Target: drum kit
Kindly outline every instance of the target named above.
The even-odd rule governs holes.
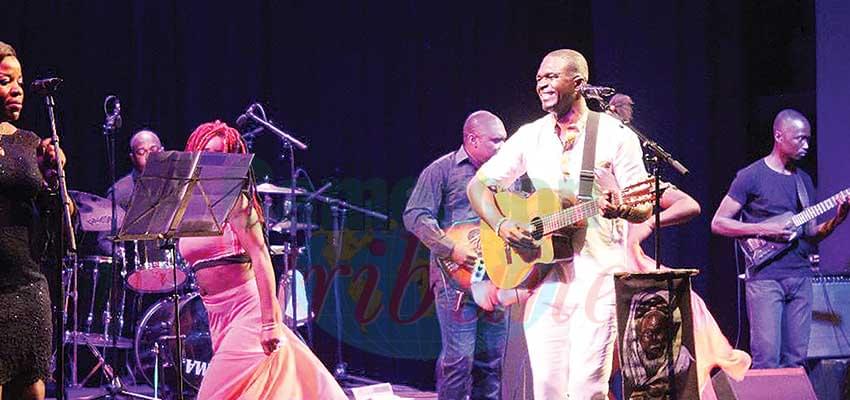
[[[125,352],[127,375],[133,380],[140,380],[155,388],[155,395],[173,396],[179,372],[187,392],[196,392],[212,357],[212,349],[207,316],[191,271],[180,257],[162,249],[157,241],[117,242],[116,258],[100,255],[84,255],[67,267],[63,274],[65,321],[64,343],[71,346],[69,383],[71,387],[83,387],[94,378],[98,370],[110,368],[103,356],[107,348]],[[294,270],[295,282],[292,286],[293,269],[282,273],[278,293],[283,315],[290,326],[300,327],[309,323],[313,315],[310,311],[304,278],[300,271]],[[103,237],[111,230],[111,201],[89,193],[69,191],[79,209],[79,229],[85,234]],[[267,183],[257,185],[257,192],[266,199],[267,230],[285,235],[293,227],[285,215],[277,219],[273,218],[276,198],[290,193],[290,189]],[[180,292],[179,305],[183,360],[176,360],[175,308],[171,297],[167,296],[175,287],[174,276]],[[297,244],[283,243],[270,245],[270,255],[292,258],[306,251]],[[77,347],[86,347],[95,358],[95,364],[83,379],[79,379],[78,367],[80,359]],[[316,224],[299,222],[295,228],[299,235],[319,228]],[[115,287],[111,283],[114,268],[118,268],[122,284]],[[296,195],[308,195],[306,191],[298,189]],[[290,294],[293,286],[296,294],[294,302]],[[185,368],[174,368],[182,364]],[[117,218],[123,218],[123,211]]]

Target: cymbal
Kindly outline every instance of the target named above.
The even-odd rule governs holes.
[[[67,345],[67,343],[86,344],[90,344],[96,347],[111,347],[115,346],[120,349],[129,349],[133,347],[133,343],[131,339],[119,337],[115,341],[113,336],[96,333],[92,333],[72,331],[66,331],[64,340]]]
[[[276,232],[281,233],[288,232],[291,227],[291,221],[286,219],[281,221],[274,224],[270,229]],[[319,228],[319,226],[315,224],[309,223],[297,223],[296,228],[298,230],[315,230]]]
[[[112,206],[110,200],[87,192],[69,190],[69,194],[75,202],[79,211],[80,220],[80,224],[83,231],[96,231],[98,232],[111,231]],[[121,208],[116,206],[116,217],[119,223],[124,219],[125,211]]]
[[[257,185],[257,192],[267,194],[287,194],[291,193],[291,188],[287,187],[278,186],[270,183],[264,183]],[[295,195],[303,195],[308,193],[303,189],[295,187]]]

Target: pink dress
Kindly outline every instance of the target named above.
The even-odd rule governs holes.
[[[198,399],[278,399],[282,400],[305,399],[347,399],[346,395],[322,363],[301,340],[288,329],[283,329],[284,335],[277,351],[267,356],[261,346],[261,318],[259,296],[256,281],[252,279],[240,285],[214,295],[202,297],[208,316],[213,349],[213,356],[198,393]],[[193,266],[202,261],[209,261],[244,253],[230,225],[226,223],[224,235],[218,237],[184,238],[180,240],[179,249],[184,258]]]

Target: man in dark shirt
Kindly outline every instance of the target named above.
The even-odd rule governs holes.
[[[438,399],[499,399],[501,364],[506,338],[507,319],[503,308],[490,303],[478,306],[469,290],[462,289],[437,263],[437,258],[448,259],[458,264],[474,265],[478,255],[473,245],[465,241],[456,242],[447,237],[443,229],[457,222],[476,220],[477,216],[470,206],[466,193],[466,186],[481,165],[496,153],[507,135],[504,125],[498,117],[487,111],[476,111],[465,120],[463,131],[463,145],[457,150],[440,157],[423,170],[411,195],[403,216],[405,227],[416,236],[431,250],[430,283],[434,291],[438,320],[441,328],[442,348],[436,367]]]
[[[837,213],[832,219],[820,224],[810,223],[806,225],[802,237],[794,240],[790,248],[764,266],[748,273],[746,284],[747,311],[750,323],[751,348],[754,368],[798,367],[805,362],[810,332],[812,287],[810,278],[812,274],[809,256],[815,253],[817,243],[831,233],[846,217],[850,208],[850,196],[842,199]],[[809,199],[814,199],[814,187],[809,175],[795,166],[795,162],[806,155],[811,132],[809,121],[798,111],[787,109],[778,113],[773,124],[774,145],[771,154],[739,171],[716,212],[711,227],[715,234],[736,238],[761,237],[787,242],[793,232],[786,223],[766,220],[786,212],[797,213],[803,209],[796,186],[799,179]]]
[[[115,194],[115,199],[117,206],[125,211],[129,209],[130,200],[136,183],[146,166],[149,154],[162,151],[163,149],[160,139],[152,130],[142,129],[137,132],[131,137],[130,144],[130,151],[129,156],[133,165],[133,170],[128,174],[121,178],[107,191],[106,198],[110,201],[113,191]],[[111,232],[103,232],[98,235],[98,250],[103,254],[112,254],[112,243],[108,238]],[[118,221],[120,226],[121,221]]]

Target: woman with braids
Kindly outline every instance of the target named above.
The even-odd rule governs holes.
[[[10,45],[0,42],[0,151],[0,311],[0,399],[45,399],[45,381],[49,376],[49,360],[51,353],[51,323],[49,294],[45,277],[40,271],[39,262],[45,248],[41,219],[45,207],[55,207],[55,197],[50,197],[45,177],[55,177],[55,151],[49,140],[41,140],[35,133],[17,128],[12,124],[18,120],[22,110],[24,95],[22,68],[15,51]]]
[[[274,273],[263,233],[263,217],[252,181],[240,197],[224,225],[222,235],[215,237],[193,237],[180,239],[178,246],[182,256],[192,265],[208,315],[214,354],[198,394],[199,399],[346,399],[345,394],[318,359],[282,322],[281,308],[275,295]],[[186,151],[246,153],[246,147],[237,130],[219,121],[202,124],[193,132],[187,142]]]

